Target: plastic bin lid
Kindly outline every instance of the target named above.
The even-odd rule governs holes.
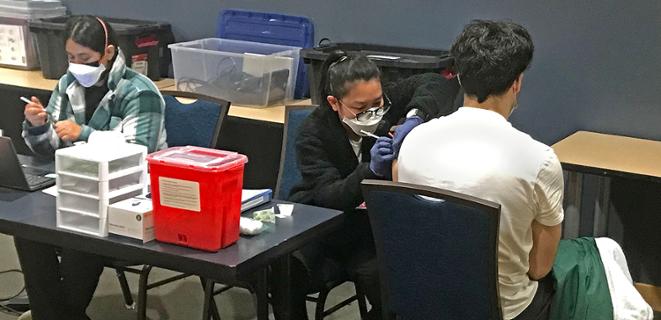
[[[0,2],[0,17],[7,18],[19,19],[24,20],[29,20],[56,17],[66,15],[66,8],[63,6],[47,7],[49,8],[39,7],[28,7],[14,6],[6,5]]]
[[[300,47],[312,47],[314,43],[314,26],[310,19],[306,17],[270,13],[254,12],[242,10],[228,9],[221,12],[219,16],[217,36],[221,38],[276,44]]]
[[[120,36],[127,35],[131,35],[146,32],[155,32],[170,27],[170,23],[150,21],[102,17],[101,18],[106,22],[110,23],[116,35]],[[67,20],[71,16],[59,16],[61,17],[47,18],[30,21],[29,25],[32,31],[39,30],[56,30],[61,31],[65,30]]]
[[[153,153],[147,156],[147,161],[151,164],[167,165],[169,166],[194,169],[200,171],[223,171],[241,164],[245,164],[248,160],[246,156],[235,152],[206,148],[191,146],[186,146],[182,147],[173,147]]]
[[[300,53],[305,62],[309,64],[309,60],[323,61],[329,56],[331,52],[339,49],[351,53],[359,53],[366,56],[380,67],[387,67],[417,69],[427,69],[444,68],[448,66],[452,61],[448,51],[442,50],[390,46],[374,44],[360,43],[333,43],[331,42],[319,47],[302,49]]]

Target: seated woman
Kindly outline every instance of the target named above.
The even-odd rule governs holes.
[[[295,309],[290,319],[307,319],[305,296],[317,278],[321,277],[332,266],[341,269],[363,288],[372,307],[369,317],[376,318],[380,316],[380,295],[374,247],[371,231],[366,212],[356,209],[363,201],[360,184],[363,179],[390,179],[391,163],[403,139],[410,130],[427,119],[449,114],[454,110],[454,102],[459,86],[456,80],[447,80],[439,74],[424,74],[418,75],[382,87],[380,69],[364,56],[354,56],[341,52],[333,52],[323,66],[320,92],[322,104],[314,110],[302,125],[296,143],[298,167],[302,176],[302,181],[294,186],[289,197],[291,201],[336,209],[344,211],[345,219],[341,228],[318,243],[311,244],[294,254],[292,286],[292,299]],[[389,131],[403,118],[403,123],[395,130],[393,138],[388,137]],[[275,306],[277,315],[279,307]]]
[[[164,112],[165,104],[159,91],[151,80],[126,66],[124,55],[118,46],[116,38],[111,26],[101,19],[93,16],[74,16],[68,20],[65,33],[65,46],[69,61],[69,70],[59,81],[46,108],[35,96],[25,107],[25,121],[23,125],[23,136],[28,146],[38,155],[52,157],[57,149],[69,146],[78,141],[86,141],[94,130],[111,130],[121,132],[127,142],[145,145],[150,152],[166,148],[166,135],[164,125]],[[35,319],[87,319],[86,310],[94,292],[104,265],[102,257],[65,248],[61,250],[59,259],[54,246],[23,239],[19,236],[14,239],[18,255],[25,278],[26,288],[30,299],[31,313]],[[28,312],[20,319],[30,319]]]

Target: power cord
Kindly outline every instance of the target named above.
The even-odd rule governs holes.
[[[11,296],[7,297],[0,297],[0,302],[5,302],[13,299],[21,295],[25,290],[25,285],[23,285],[22,289],[17,293]],[[1,275],[12,273],[17,273],[23,275],[22,271],[18,269],[8,269],[10,270],[1,271],[0,274]]]
[[[4,302],[10,301],[22,295],[25,291],[25,286],[24,284],[19,292],[15,294],[8,297],[0,297],[0,312],[6,314],[13,316],[19,316],[23,314],[23,311],[18,310],[11,307],[7,305],[1,304]],[[8,269],[10,270],[0,271],[0,275],[3,275],[13,273],[23,274],[21,270],[17,269]]]
[[[20,316],[24,313],[23,312],[12,308],[4,305],[0,304],[0,313],[9,314],[7,315],[14,316]]]

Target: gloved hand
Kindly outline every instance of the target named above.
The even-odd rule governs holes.
[[[371,160],[369,166],[370,170],[375,174],[380,177],[387,178],[391,176],[392,168],[392,161],[394,158],[393,147],[393,143],[391,138],[387,137],[379,137],[376,142],[373,146],[370,151],[371,156]]]
[[[409,134],[412,129],[419,125],[423,123],[423,119],[418,116],[413,116],[408,118],[400,125],[396,128],[393,137],[393,153],[396,159],[398,154],[405,137]]]

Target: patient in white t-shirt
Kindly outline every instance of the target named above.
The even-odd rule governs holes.
[[[499,268],[499,291],[504,319],[547,319],[553,292],[553,278],[548,275],[552,268],[561,234],[561,224],[563,220],[563,176],[559,161],[551,148],[516,129],[508,122],[508,118],[517,105],[517,98],[522,88],[523,74],[531,62],[534,49],[531,37],[524,27],[511,22],[475,21],[466,26],[453,45],[451,52],[455,59],[454,68],[465,91],[464,106],[451,115],[432,120],[415,128],[404,141],[394,171],[398,181],[443,188],[489,200],[501,204],[498,256]]]

